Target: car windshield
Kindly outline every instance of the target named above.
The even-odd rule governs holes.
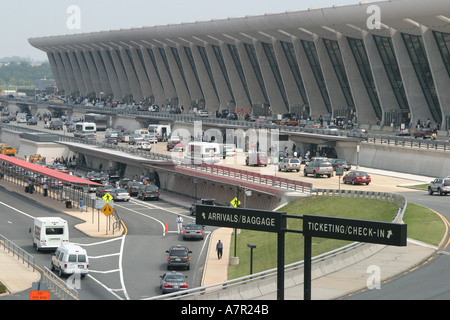
[[[119,188],[114,191],[117,193],[127,193],[127,191],[126,190],[122,188]]]
[[[299,163],[299,160],[295,159],[291,159],[290,162],[291,163]]]
[[[364,172],[355,172],[355,175],[358,176],[365,176],[368,174]]]

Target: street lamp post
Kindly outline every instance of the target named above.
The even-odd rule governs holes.
[[[256,245],[252,244],[247,244],[247,245],[250,249],[250,276],[253,272],[253,249],[257,248],[256,247]]]

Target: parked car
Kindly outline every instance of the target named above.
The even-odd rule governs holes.
[[[140,134],[133,134],[129,136],[128,142],[129,144],[133,144],[137,142],[138,141],[143,141],[144,139],[144,137]]]
[[[234,112],[230,112],[226,117],[227,120],[238,120],[238,115]]]
[[[107,144],[109,144],[118,145],[118,140],[115,138],[105,138],[105,140],[103,142]]]
[[[283,159],[288,158],[288,152],[284,151],[278,151],[278,162],[281,162]]]
[[[96,190],[96,196],[101,198],[102,197],[107,193],[110,193],[115,189],[114,186],[108,184],[101,187]]]
[[[27,120],[27,125],[37,125],[37,120],[33,118],[31,118]]]
[[[429,183],[428,190],[428,194],[431,195],[435,192],[436,192],[440,195],[447,195],[450,191],[450,178],[437,178],[435,179]]]
[[[167,265],[167,269],[169,270],[174,267],[183,267],[187,270],[191,269],[190,268],[190,261],[189,254],[192,253],[187,247],[178,245],[177,246],[173,246],[168,249],[170,250],[166,250],[166,253],[168,253]]]
[[[68,173],[69,171],[69,170],[65,165],[61,164],[60,164],[54,163],[56,164],[51,164],[47,166],[49,168],[57,171],[60,172]]]
[[[130,181],[129,183],[128,181],[126,188],[130,195],[131,196],[137,196],[140,187],[143,186],[143,183],[138,181]]]
[[[212,206],[216,205],[215,203],[215,199],[202,199],[198,200],[191,205],[189,209],[191,213],[191,215],[195,215],[196,213],[196,205],[199,204],[208,205],[212,205]]]
[[[181,138],[178,136],[171,136],[167,141],[167,151],[173,150],[176,151],[183,150],[185,149],[185,145],[181,143]]]
[[[143,185],[139,188],[137,196],[140,199],[145,200],[150,199],[154,199],[159,200],[159,196],[160,194],[159,189],[156,185],[148,184],[147,185]]]
[[[357,184],[361,184],[365,183],[367,185],[371,182],[371,178],[370,175],[365,172],[361,171],[352,171],[343,177],[343,181],[345,185],[346,183]]]
[[[209,112],[208,111],[204,109],[199,109],[201,110],[197,110],[196,115],[196,116],[201,117],[207,117],[209,116]]]
[[[329,179],[332,176],[333,172],[333,167],[329,161],[328,160],[318,159],[313,159],[313,160],[306,163],[304,167],[304,176],[306,176],[309,174],[313,174],[315,178],[316,177],[322,176],[326,175]]]
[[[90,141],[96,141],[96,134],[92,133],[87,133],[83,135],[82,138]]]
[[[202,240],[204,239],[203,226],[198,224],[196,224],[193,222],[189,223],[188,223],[184,226],[183,235],[183,240],[190,239],[198,239]]]
[[[163,294],[168,293],[170,293],[180,291],[188,289],[188,284],[186,279],[187,277],[183,275],[184,274],[178,272],[172,271],[161,276],[160,286],[160,290],[161,288]]]
[[[298,172],[300,171],[301,163],[300,165],[300,160],[297,158],[284,158],[278,165],[278,170],[280,171],[284,170],[285,171],[291,171],[295,170]]]
[[[258,152],[256,153],[250,153],[246,158],[246,164],[247,166],[251,165],[256,166],[262,165],[267,166],[268,162],[268,158],[265,152]]]
[[[49,125],[49,129],[54,130],[63,130],[63,122],[60,120],[52,120]]]
[[[216,117],[219,118],[227,118],[228,114],[229,114],[229,110],[225,109],[226,110],[216,111]]]
[[[112,196],[115,201],[129,201],[130,199],[130,195],[126,189],[122,188],[116,188],[109,192]]]
[[[152,147],[151,144],[147,141],[141,140],[143,141],[136,141],[136,142],[132,144],[130,148],[135,149],[139,149],[146,150],[150,151]]]
[[[415,139],[416,138],[421,138],[425,139],[427,138],[431,138],[432,135],[434,131],[430,128],[424,127],[423,127],[416,129],[416,130],[413,135]]]
[[[343,159],[329,159],[329,160],[333,167],[333,170],[336,171],[336,168],[339,167],[343,167],[345,171],[349,171],[351,169],[351,165],[347,160]]]
[[[128,132],[122,132],[119,134],[119,138],[118,138],[120,142],[129,142],[130,140],[130,136],[132,135]]]
[[[411,134],[411,129],[409,128],[400,128],[396,130],[395,133],[396,136],[410,136]]]

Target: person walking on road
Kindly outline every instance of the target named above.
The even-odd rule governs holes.
[[[177,227],[178,233],[179,235],[182,231],[182,229],[183,219],[179,214],[176,220],[177,224]]]
[[[219,261],[222,257],[223,247],[223,242],[222,244],[221,240],[218,240],[218,243],[216,245],[216,249]]]

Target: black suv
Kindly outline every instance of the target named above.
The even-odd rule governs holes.
[[[190,206],[190,211],[191,215],[195,215],[196,213],[196,206],[197,204],[204,205],[216,205],[215,203],[215,199],[201,199],[199,200],[198,200]]]
[[[53,120],[50,122],[49,129],[54,130],[63,130],[63,122],[60,120]]]
[[[190,261],[189,254],[193,252],[188,249],[188,248],[183,246],[177,245],[178,246],[173,246],[168,250],[165,252],[169,254],[167,261],[167,270],[169,270],[174,267],[183,267],[187,270],[191,269],[190,268]]]
[[[147,185],[143,185],[138,189],[137,198],[144,200],[149,199],[154,199],[159,200],[159,196],[160,194],[159,189],[156,185],[148,184]]]

